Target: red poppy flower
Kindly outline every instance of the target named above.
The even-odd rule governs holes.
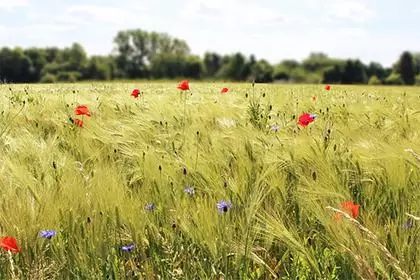
[[[180,82],[177,88],[183,91],[188,90],[190,90],[189,86],[189,82],[186,80],[184,80]]]
[[[316,115],[312,114],[304,113],[299,117],[298,124],[304,127],[308,126],[309,124],[310,123],[314,121],[316,117]]]
[[[360,205],[356,204],[351,201],[346,201],[341,204],[341,207],[344,212],[348,212],[354,219],[358,216]]]
[[[331,89],[331,85],[327,84],[326,86],[325,84],[325,90],[329,91]]]
[[[4,250],[14,252],[12,253],[16,253],[20,251],[20,248],[18,247],[16,239],[13,237],[8,236],[0,238],[0,245]]]
[[[140,90],[138,89],[134,89],[131,94],[131,96],[136,97],[134,98],[138,98],[139,94],[140,94]]]
[[[224,87],[221,91],[222,94],[226,93],[230,90],[228,88]]]
[[[80,105],[76,107],[75,112],[76,115],[85,115],[90,117],[91,116],[91,112],[90,114],[88,107],[84,105]]]
[[[80,127],[83,127],[83,121],[79,119],[74,119],[74,124]]]

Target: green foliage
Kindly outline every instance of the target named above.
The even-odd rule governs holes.
[[[276,85],[254,84],[252,91],[249,84],[193,83],[194,94],[181,100],[175,83],[148,83],[139,99],[130,98],[131,84],[115,83],[78,83],[54,85],[0,85],[0,142],[2,211],[0,215],[1,236],[15,236],[23,251],[11,257],[0,248],[0,279],[355,279],[419,279],[420,250],[417,245],[420,235],[419,213],[420,147],[417,125],[420,121],[418,89],[410,87],[370,87],[368,95],[362,86],[334,86],[334,91],[324,92],[320,86]],[[355,221],[345,217],[336,219],[330,206],[338,209],[344,200],[360,204],[359,214]],[[75,117],[73,110],[77,104],[86,104],[93,116],[83,116],[84,128],[78,127],[67,120]],[[317,119],[306,128],[297,126],[297,119],[302,112],[317,113]],[[216,203],[222,199],[232,201],[233,207],[224,213],[217,212]],[[50,240],[39,238],[41,229],[55,229],[59,233]],[[232,90],[224,96],[215,90],[227,85]],[[123,252],[120,246],[136,244],[133,252]],[[185,186],[192,186],[196,192],[191,196],[184,192]],[[144,206],[153,202],[157,206],[152,212]],[[280,127],[275,132],[269,127],[276,124]],[[318,99],[315,103],[311,97],[317,92]]]
[[[420,55],[404,52],[393,68],[385,68],[377,62],[372,62],[366,65],[357,59],[343,59],[333,58],[322,52],[313,52],[306,58],[301,61],[286,59],[274,65],[264,59],[257,59],[253,54],[248,57],[239,52],[224,55],[212,52],[206,52],[203,57],[191,54],[191,50],[186,41],[173,37],[166,33],[150,32],[140,29],[120,30],[113,39],[114,47],[110,55],[102,56],[95,55],[88,57],[82,45],[74,42],[70,47],[60,48],[55,47],[22,49],[18,47],[13,49],[7,48],[0,49],[0,81],[11,83],[33,83],[38,82],[48,73],[55,75],[59,80],[67,81],[133,79],[178,79],[182,78],[233,81],[252,81],[267,83],[278,81],[301,83],[366,84],[372,76],[376,76],[383,82],[394,72],[399,74],[404,84],[410,85],[415,83],[414,76],[420,74]],[[73,73],[68,75],[62,73]]]
[[[290,79],[289,70],[286,69],[282,66],[276,66],[274,69],[272,77],[274,81],[285,80],[287,80],[286,81]]]
[[[369,85],[378,85],[382,84],[382,81],[377,77],[379,76],[374,75],[372,76],[371,76],[368,82]]]
[[[249,98],[249,103],[247,112],[248,114],[248,119],[253,126],[254,127],[260,130],[267,130],[268,123],[272,109],[272,105],[267,103],[263,105],[262,100],[266,97],[266,93],[255,92],[255,81],[252,84],[252,93],[249,97],[247,93],[247,98]]]
[[[402,80],[404,84],[409,85],[413,85],[415,82],[415,77],[416,71],[414,63],[412,53],[406,51],[402,53],[398,62],[396,65],[396,73],[400,74]]]
[[[415,69],[416,76],[420,74],[420,52],[417,53],[414,53],[413,56],[413,61]]]
[[[344,65],[343,70],[341,82],[344,84],[363,84],[367,82],[367,77],[366,73],[365,68],[362,63],[358,60],[347,60]]]
[[[47,73],[43,76],[42,77],[40,81],[42,83],[55,83],[57,81],[57,77],[53,74],[49,73]]]
[[[58,72],[57,75],[57,81],[64,82],[69,82],[73,83],[79,80],[81,76],[81,73],[73,71],[71,72]]]
[[[261,60],[257,62],[252,66],[251,67],[251,76],[253,80],[258,83],[268,83],[273,81],[273,67],[265,60]]]
[[[372,62],[367,66],[366,71],[366,73],[368,77],[377,76],[380,80],[384,80],[388,77],[390,73],[387,72],[387,69],[386,69],[380,64],[376,62]]]
[[[416,85],[420,85],[420,74],[416,76],[415,79],[415,83]]]
[[[404,83],[400,74],[393,72],[385,79],[384,83],[390,85],[403,85]]]
[[[340,65],[336,64],[336,65],[325,67],[323,73],[323,83],[337,83],[335,84],[341,83],[342,79],[342,68]]]

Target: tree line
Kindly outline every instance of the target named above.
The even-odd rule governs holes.
[[[183,78],[240,81],[251,80],[258,82],[327,83],[356,84],[376,84],[409,85],[420,84],[420,53],[403,52],[392,67],[386,68],[379,63],[373,62],[366,65],[357,59],[344,59],[332,58],[324,53],[312,53],[305,59],[301,61],[290,59],[284,60],[276,64],[270,64],[266,59],[257,59],[254,55],[246,56],[239,52],[231,54],[222,55],[215,52],[206,52],[202,57],[192,54],[188,45],[184,40],[173,37],[165,33],[149,32],[139,29],[119,31],[113,40],[114,48],[111,54],[105,56],[97,55],[88,57],[82,45],[75,43],[70,47],[60,49],[56,47],[36,48],[29,48],[25,49],[18,47],[12,48],[4,47],[0,49],[0,82],[13,83],[36,83],[73,82],[87,80],[148,79],[168,79]]]

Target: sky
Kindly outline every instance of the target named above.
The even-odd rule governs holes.
[[[294,59],[301,60],[308,56],[310,52],[324,52],[331,57],[344,58],[358,58],[365,62],[376,61],[388,67],[392,65],[404,50],[420,52],[420,38],[416,18],[420,18],[420,0],[414,0],[254,0],[115,0],[0,0],[0,46],[42,47],[49,46],[67,47],[74,42],[81,43],[89,55],[111,53],[113,46],[112,41],[118,31],[138,28],[148,31],[164,32],[186,41],[194,54],[202,55],[207,51],[214,51],[223,54],[229,54],[239,51],[247,55],[254,54],[273,63],[279,62],[283,59]]]

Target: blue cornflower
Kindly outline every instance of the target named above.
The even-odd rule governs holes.
[[[41,230],[39,234],[41,238],[51,239],[53,237],[58,233],[54,230]]]
[[[155,204],[154,203],[150,203],[146,205],[145,208],[145,209],[149,211],[153,211],[155,208]]]
[[[412,219],[408,219],[407,222],[404,223],[403,226],[404,229],[408,229],[413,227],[413,221]]]
[[[227,212],[231,207],[232,209],[232,203],[230,201],[226,201],[222,200],[216,203],[218,204],[216,205],[220,213],[222,213]]]
[[[135,245],[133,244],[129,245],[123,246],[121,248],[122,251],[129,252],[133,251],[135,249]]]
[[[193,187],[186,187],[184,190],[185,193],[192,196],[193,195],[195,194],[195,191]]]
[[[275,132],[279,132],[278,131],[280,127],[277,125],[272,125],[270,129],[271,129],[271,131]]]

